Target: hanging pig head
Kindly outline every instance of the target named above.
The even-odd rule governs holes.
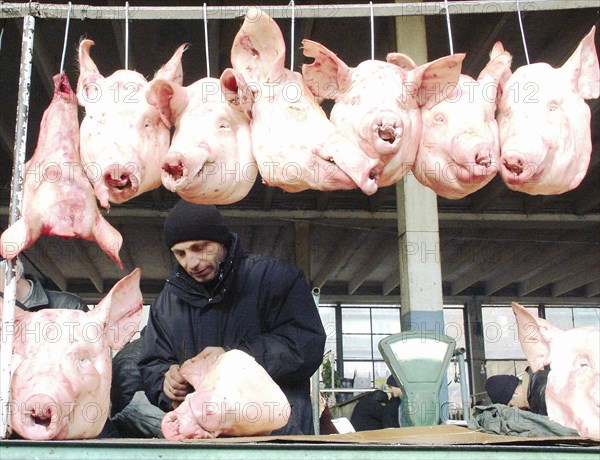
[[[67,309],[45,309],[32,313],[16,308],[13,333],[14,351],[12,362],[11,394],[9,408],[11,429],[25,439],[83,439],[96,437],[102,430],[109,414],[111,373],[112,367],[109,349],[120,349],[138,330],[143,298],[139,287],[141,272],[136,268],[132,273],[117,282],[106,297],[90,312]],[[2,311],[3,302],[0,298],[0,315]]]
[[[360,188],[366,195],[376,193],[383,164],[381,160],[367,156],[331,123],[300,75],[284,67],[285,45],[281,31],[274,20],[259,8],[253,7],[248,9],[243,25],[235,37],[231,52],[231,60],[234,71],[225,81],[228,90],[239,93],[242,106],[248,106],[250,119],[253,150],[263,182],[267,185],[278,187],[289,192],[297,192],[308,189],[326,190],[342,190]]]
[[[513,302],[512,307],[517,322],[519,341],[533,371],[537,371],[549,364],[551,369],[548,375],[545,397],[548,415],[550,419],[567,427],[576,429],[580,435],[600,441],[600,328],[582,327],[567,330],[563,330],[540,318],[535,316],[518,303]]]
[[[422,130],[420,106],[425,103],[429,108],[443,100],[459,79],[464,54],[455,54],[418,66],[407,56],[400,53],[388,53],[387,62],[372,60],[364,61],[354,68],[349,67],[331,51],[319,43],[304,39],[304,55],[315,59],[313,63],[303,65],[302,73],[311,91],[319,97],[336,100],[330,115],[331,122],[371,158],[380,159],[385,165],[379,181],[379,186],[388,186],[401,180],[413,167]]]
[[[446,99],[431,107],[425,106],[421,108],[423,130],[413,172],[418,181],[433,190],[437,195],[450,199],[460,199],[482,188],[494,178],[499,170],[500,154],[498,127],[495,117],[498,82],[510,73],[511,55],[505,51],[501,43],[497,42],[490,53],[490,60],[476,80],[467,75],[461,75],[458,82]]]
[[[79,58],[80,74],[77,87],[78,103],[85,108],[85,116],[80,127],[81,155],[86,173],[93,185],[97,197],[102,207],[109,208],[109,202],[122,203],[161,185],[161,169],[164,156],[169,148],[170,136],[169,127],[164,123],[155,107],[147,103],[145,95],[148,83],[142,75],[132,70],[118,70],[108,77],[102,77],[90,55],[90,49],[94,42],[90,40],[82,40],[79,47]],[[181,45],[170,60],[156,73],[155,78],[161,78],[181,84],[183,79],[181,61],[185,45]]]
[[[590,120],[590,109],[584,100],[597,98],[600,94],[600,68],[594,41],[595,26],[583,39],[571,57],[559,68],[554,68],[546,63],[536,63],[520,67],[501,85],[502,95],[499,102],[497,118],[501,145],[501,177],[510,189],[534,195],[547,195],[560,194],[576,188],[585,176],[589,165],[592,148]]]
[[[255,182],[258,172],[252,151],[249,121],[242,108],[224,95],[227,90],[223,88],[221,80],[213,78],[204,78],[187,87],[162,79],[155,79],[150,83],[146,96],[148,102],[157,108],[168,124],[175,127],[170,147],[163,160],[161,177],[163,186],[191,203],[226,205],[242,200],[248,193]]]

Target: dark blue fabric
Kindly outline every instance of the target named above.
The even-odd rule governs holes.
[[[171,410],[171,402],[162,391],[164,376],[172,364],[180,364],[198,354],[207,346],[219,346],[226,350],[239,349],[254,357],[281,388],[291,405],[291,415],[288,425],[274,434],[310,434],[314,432],[310,399],[310,377],[318,368],[322,360],[326,336],[309,286],[301,270],[282,260],[260,255],[247,255],[241,249],[237,235],[231,234],[228,256],[222,264],[219,279],[210,289],[194,280],[177,264],[161,293],[151,307],[148,324],[144,335],[140,364],[145,390],[149,400],[164,410]]]

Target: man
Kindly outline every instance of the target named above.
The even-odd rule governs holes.
[[[310,399],[310,377],[318,368],[322,360],[326,336],[309,286],[301,270],[282,260],[243,252],[238,235],[228,231],[217,208],[213,206],[191,204],[181,199],[172,209],[164,222],[164,238],[177,262],[162,291],[151,307],[139,362],[146,394],[151,403],[166,411],[178,406],[193,389],[179,373],[179,365],[190,358],[221,354],[230,349],[239,349],[254,357],[280,387],[290,403],[291,412],[288,424],[273,434],[310,434],[314,432]],[[244,375],[230,376],[237,379],[244,379]]]
[[[547,415],[545,399],[545,392],[548,374],[550,370],[549,366],[534,373],[528,365],[522,376],[522,380],[515,376],[502,374],[489,377],[486,382],[486,390],[492,403],[502,404],[533,412],[542,415]]]
[[[17,286],[16,294],[17,306],[32,312],[49,308],[58,308],[82,310],[86,312],[89,310],[87,304],[77,295],[67,292],[62,292],[44,289],[39,280],[24,274],[24,268],[22,263],[18,258],[15,262],[15,274]],[[0,263],[0,291],[2,296],[5,284],[5,276],[7,265],[7,261],[3,259]]]
[[[392,374],[385,380],[391,393],[390,397],[384,390],[378,390],[368,393],[359,400],[356,404],[351,415],[351,423],[356,431],[364,431],[381,429],[386,428],[396,428],[400,426],[399,420],[400,396],[403,393]]]

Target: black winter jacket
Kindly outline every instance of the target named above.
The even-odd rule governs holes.
[[[172,364],[179,364],[195,356],[208,346],[219,346],[226,350],[239,349],[254,357],[281,388],[291,405],[291,415],[287,426],[273,433],[280,434],[310,434],[314,432],[310,399],[310,378],[322,361],[326,336],[309,286],[301,270],[282,260],[260,255],[249,255],[242,252],[238,235],[231,233],[227,257],[222,263],[216,286],[209,289],[189,276],[181,266],[177,264],[150,310],[139,363],[148,400],[166,411],[171,410],[171,401],[163,392],[164,375]]]

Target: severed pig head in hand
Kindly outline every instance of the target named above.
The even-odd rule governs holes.
[[[109,413],[112,364],[109,349],[118,350],[137,332],[142,308],[142,295],[139,287],[141,272],[136,268],[132,273],[117,282],[106,297],[90,312],[68,309],[45,309],[32,313],[16,308],[14,328],[3,332],[13,333],[14,351],[11,365],[12,369],[11,395],[9,405],[10,429],[25,439],[39,440],[58,439],[87,439],[97,437],[104,427]],[[0,315],[4,303],[0,297]]]
[[[233,350],[220,354],[187,361],[180,367],[180,373],[196,390],[189,394],[180,406],[175,410],[166,414],[162,423],[162,431],[166,439],[173,440],[212,438],[220,436],[248,436],[269,434],[273,431],[286,425],[290,415],[290,407],[285,395],[260,364],[255,361],[251,356],[240,350]]]
[[[534,372],[550,364],[545,396],[548,415],[550,419],[567,427],[576,429],[581,436],[600,440],[600,329],[592,327],[580,327],[567,330],[563,330],[534,315],[518,303],[512,302],[512,308],[517,320],[519,341],[530,365]]]

